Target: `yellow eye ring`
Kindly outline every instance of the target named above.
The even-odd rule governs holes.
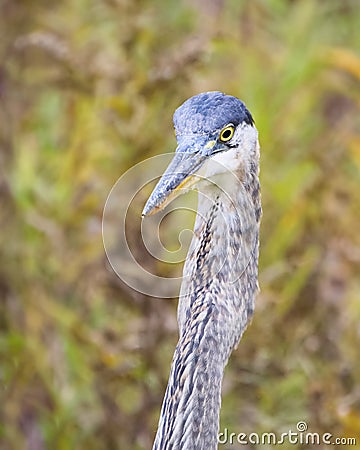
[[[235,128],[233,125],[226,125],[228,126],[224,127],[220,133],[219,140],[222,142],[228,142],[232,138],[234,134]]]

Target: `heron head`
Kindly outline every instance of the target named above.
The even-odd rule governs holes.
[[[174,126],[178,145],[173,159],[153,191],[146,204],[143,211],[143,216],[149,215],[161,210],[174,198],[180,194],[198,187],[200,183],[206,184],[207,180],[230,171],[235,171],[240,169],[245,172],[254,156],[257,142],[257,132],[251,115],[242,101],[235,97],[218,92],[207,92],[192,97],[183,103],[174,113]]]

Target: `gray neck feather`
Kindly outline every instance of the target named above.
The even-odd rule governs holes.
[[[259,226],[261,210],[258,174],[258,165],[254,164],[245,179],[234,184],[229,196],[218,190],[212,193],[212,199],[205,199],[200,193],[198,214],[194,225],[194,234],[184,268],[184,278],[179,299],[178,316],[180,336],[174,355],[168,384],[164,400],[153,450],[216,450],[217,446],[223,372],[233,348],[237,345],[253,313],[255,295],[258,288],[257,279]]]

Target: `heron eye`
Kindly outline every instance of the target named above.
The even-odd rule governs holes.
[[[220,141],[225,142],[229,141],[233,136],[234,132],[235,129],[233,125],[227,125],[220,133],[220,138],[219,136]]]

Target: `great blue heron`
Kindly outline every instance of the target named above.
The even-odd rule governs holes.
[[[255,296],[258,289],[258,268],[259,228],[261,212],[260,186],[258,177],[259,167],[259,151],[258,136],[251,114],[239,99],[219,92],[207,92],[192,97],[177,109],[174,115],[174,124],[178,146],[172,161],[152,193],[143,211],[144,216],[160,210],[174,197],[185,190],[195,188],[199,190],[198,214],[195,221],[193,237],[184,267],[178,310],[179,338],[174,355],[153,449],[160,450],[213,450],[217,448],[223,372],[232,351],[239,341],[253,313]]]

